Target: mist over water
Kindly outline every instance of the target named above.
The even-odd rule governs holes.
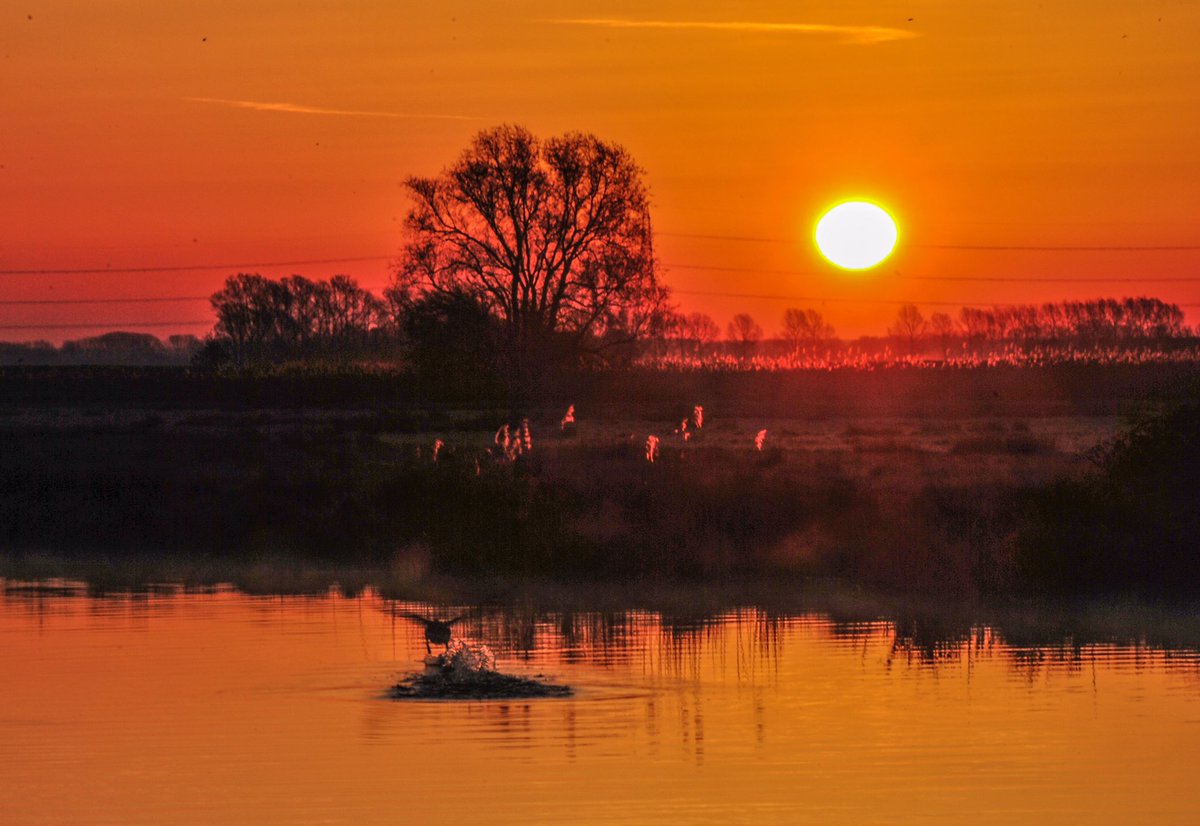
[[[1010,630],[929,613],[900,616],[767,611],[751,607],[692,614],[643,610],[562,611],[526,604],[477,609],[456,631],[495,649],[502,672],[552,677],[577,689],[570,699],[475,702],[397,702],[384,699],[386,688],[425,656],[423,629],[397,613],[445,616],[464,607],[389,602],[370,589],[355,596],[249,596],[228,588],[92,595],[69,583],[35,586],[8,581],[0,601],[0,698],[0,810],[10,823],[448,823],[481,818],[493,823],[1005,822],[1063,817],[1076,822],[1194,822],[1200,799],[1192,779],[1200,758],[1200,664],[1193,618],[1167,621],[1134,613],[1067,633],[1028,617],[1014,619]]]

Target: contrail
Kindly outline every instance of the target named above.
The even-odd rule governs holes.
[[[537,21],[559,25],[587,26],[603,28],[696,30],[743,33],[817,35],[829,35],[841,37],[843,42],[859,44],[871,44],[920,37],[919,33],[908,30],[882,26],[835,25],[831,24],[748,21],[694,21],[652,20],[621,18],[562,18]]]
[[[348,110],[317,107],[286,102],[268,102],[201,97],[184,97],[185,101],[214,104],[257,111],[278,112],[300,114],[369,117],[400,119],[427,119],[469,121],[480,120],[480,117],[454,114],[420,113],[409,113],[363,110]]]

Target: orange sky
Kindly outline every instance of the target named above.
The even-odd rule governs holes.
[[[1045,251],[945,249],[941,246],[1200,246],[1200,5],[1177,2],[917,0],[910,2],[584,2],[580,0],[434,3],[254,0],[186,5],[148,0],[6,0],[0,8],[0,270],[148,267],[372,257],[376,260],[244,269],[319,277],[345,271],[371,287],[384,285],[406,203],[400,180],[449,165],[476,131],[507,120],[543,135],[582,129],[624,144],[645,169],[654,199],[659,252],[683,310],[706,310],[723,323],[735,312],[750,312],[773,333],[786,306],[817,306],[844,336],[882,332],[897,309],[893,302],[913,301],[928,313],[973,304],[1148,294],[1189,305],[1189,322],[1200,322],[1200,282],[1151,280],[1198,276],[1200,250]],[[821,208],[856,193],[886,203],[901,222],[901,249],[884,265],[866,274],[846,275],[819,261],[808,238]],[[237,268],[186,272],[0,276],[0,301],[206,296]],[[185,329],[203,333],[211,317],[205,300],[151,304],[1,304],[0,340],[77,337],[95,329],[15,329],[15,325],[204,321]],[[703,292],[808,297],[826,302],[699,295]],[[1040,278],[1043,282],[922,280],[949,278]],[[1127,282],[1045,282],[1050,278],[1109,278]],[[146,328],[164,335],[184,326]]]

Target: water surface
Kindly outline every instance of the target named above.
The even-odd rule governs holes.
[[[432,615],[455,608],[386,602],[376,594],[256,597],[226,589],[91,596],[75,587],[6,583],[0,597],[0,823],[228,823],[603,823],[1196,823],[1200,811],[1200,660],[1194,647],[1150,645],[1136,635],[1116,641],[1059,637],[1030,642],[982,622],[932,630],[902,618],[834,619],[823,613],[769,614],[751,607],[686,618],[639,610],[567,613],[522,606],[478,610],[459,630],[494,647],[505,672],[547,675],[577,688],[573,699],[462,703],[389,701],[383,692],[426,653],[420,627],[395,615],[408,609]]]

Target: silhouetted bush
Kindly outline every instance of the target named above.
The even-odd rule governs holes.
[[[1037,492],[1028,503],[1029,521],[1020,538],[1017,554],[1018,572],[1034,587],[1063,591],[1111,591],[1194,592],[1200,588],[1200,404],[1192,403],[1139,420],[1117,439],[1097,452],[1097,470],[1079,479],[1063,480]]]
[[[422,387],[441,398],[464,399],[493,399],[501,394],[503,366],[500,357],[503,333],[498,323],[485,306],[465,292],[423,294],[404,307],[402,322],[411,368]]]

